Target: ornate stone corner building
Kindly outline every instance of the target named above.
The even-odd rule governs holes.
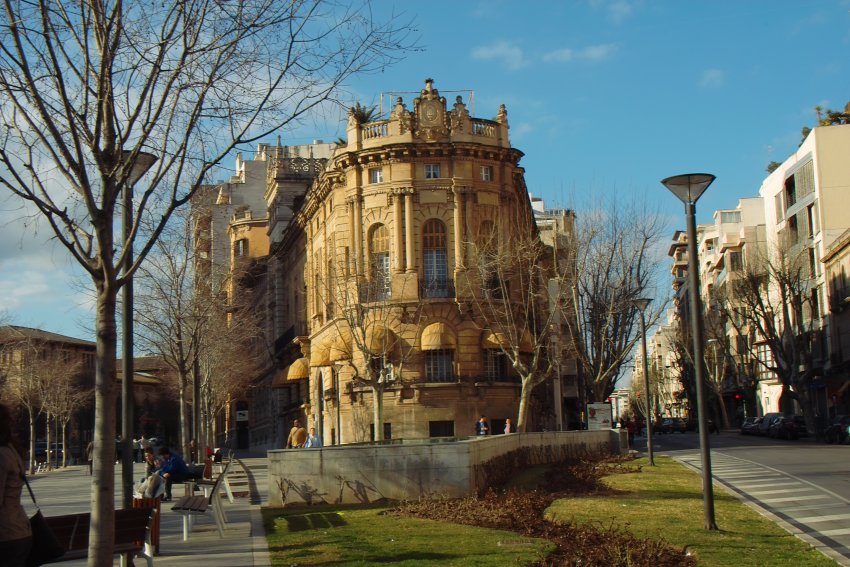
[[[506,417],[516,418],[521,383],[499,349],[501,339],[476,314],[476,299],[489,290],[478,266],[486,242],[494,256],[509,251],[516,236],[535,228],[521,162],[522,152],[509,146],[507,113],[503,104],[493,120],[473,118],[459,95],[450,109],[429,78],[410,110],[399,97],[388,118],[364,123],[352,109],[347,126],[347,144],[338,147],[306,194],[287,200],[266,189],[270,209],[285,201],[292,220],[272,240],[270,267],[276,329],[282,330],[274,347],[281,367],[275,385],[296,381],[308,390],[302,408],[309,427],[315,427],[327,445],[377,439],[472,435],[479,416],[488,415],[493,432],[500,432]],[[518,295],[520,286],[504,285],[501,292]]]

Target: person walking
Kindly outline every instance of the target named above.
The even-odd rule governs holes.
[[[504,434],[509,434],[513,432],[514,432],[513,426],[512,422],[510,418],[506,418],[505,423],[504,430]]]
[[[287,441],[286,448],[303,448],[308,436],[306,429],[301,426],[300,421],[297,419],[293,421],[293,426],[290,431]]]
[[[476,435],[481,436],[488,435],[490,431],[489,424],[486,417],[482,415],[476,424],[475,428],[476,432]]]
[[[322,448],[322,443],[320,438],[317,434],[315,428],[310,428],[308,436],[306,441],[304,445],[305,448]]]
[[[32,536],[29,519],[21,502],[21,496],[24,483],[25,468],[23,458],[24,452],[13,433],[12,414],[7,406],[0,404],[0,560],[5,567],[25,567],[32,543]]]

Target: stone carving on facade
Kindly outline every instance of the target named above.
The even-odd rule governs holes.
[[[412,113],[408,110],[403,102],[401,97],[398,97],[396,101],[396,105],[389,119],[398,121],[399,129],[399,134],[403,134],[411,130],[413,120]]]
[[[503,124],[507,124],[507,113],[505,104],[501,104],[496,117],[496,121]]]
[[[445,98],[440,96],[438,90],[433,88],[433,80],[429,78],[425,81],[426,87],[420,92],[420,96],[414,99],[414,112],[416,119],[416,127],[414,131],[415,137],[431,141],[448,136],[449,132]]]
[[[463,102],[461,96],[457,96],[453,109],[451,112],[451,128],[453,133],[464,133],[469,130],[470,116],[465,104]]]

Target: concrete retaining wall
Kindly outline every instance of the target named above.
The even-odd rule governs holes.
[[[329,503],[365,503],[383,500],[408,500],[438,494],[450,497],[463,497],[487,488],[494,481],[494,467],[487,464],[514,454],[524,464],[539,464],[588,453],[624,453],[629,451],[625,431],[614,430],[514,434],[452,440],[427,439],[411,440],[388,444],[348,445],[318,449],[294,449],[269,451],[269,506],[276,507],[295,505]],[[511,470],[502,470],[495,473],[510,474]]]

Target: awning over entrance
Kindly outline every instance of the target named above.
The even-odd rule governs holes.
[[[278,388],[286,386],[289,381],[299,380],[309,378],[310,368],[310,361],[307,357],[302,357],[278,372],[275,377],[272,383],[272,388]]]
[[[329,358],[330,346],[322,342],[319,341],[311,343],[310,350],[309,366],[314,367],[328,366],[332,363]]]
[[[289,381],[309,378],[310,370],[309,359],[305,357],[302,357],[293,362],[288,368],[287,375],[287,380]]]
[[[352,344],[351,337],[346,334],[346,336],[337,335],[336,339],[331,344],[329,349],[328,358],[331,363],[346,360],[350,360],[352,357]]]
[[[485,330],[482,336],[482,348],[487,349],[509,349],[513,347],[513,341],[504,333]],[[524,331],[522,337],[520,338],[519,351],[523,353],[532,353],[534,349],[532,337],[528,331]]]
[[[438,322],[429,325],[424,329],[421,336],[420,345],[421,350],[432,350],[455,349],[457,342],[454,332],[449,326],[444,323]]]
[[[365,347],[371,354],[376,355],[388,354],[394,350],[397,342],[397,337],[394,332],[386,327],[383,323],[375,322],[368,326],[365,332]]]

